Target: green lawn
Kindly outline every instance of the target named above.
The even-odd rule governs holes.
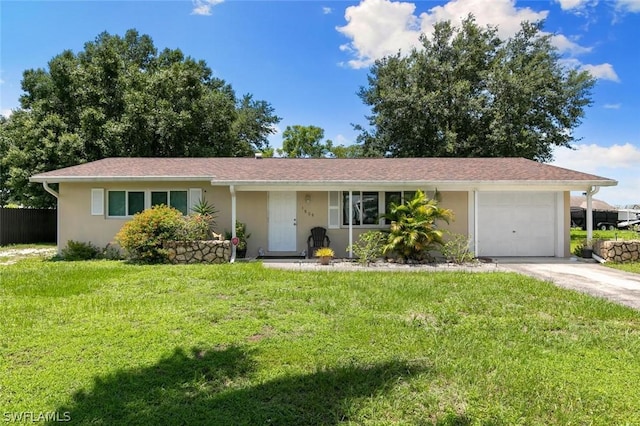
[[[608,230],[604,231],[598,230],[594,230],[592,235],[594,240],[600,239],[613,240],[635,240],[640,239],[640,235],[636,232],[632,230]],[[571,246],[571,252],[573,253],[574,248],[577,244],[586,240],[588,232],[580,229],[572,228],[570,232]]]
[[[608,262],[604,264],[609,267],[627,272],[636,273],[636,274],[640,274],[640,262],[628,263],[615,264],[615,263]]]
[[[598,231],[593,231],[593,238],[596,239],[619,240],[640,240],[640,233],[630,230]],[[640,262],[617,264],[608,262],[603,265],[616,269],[628,272],[636,273],[640,274]],[[586,232],[578,229],[571,229],[571,252],[573,252],[575,246],[586,239]]]
[[[294,424],[386,424],[493,425],[640,424],[640,364],[640,312],[559,288],[547,283],[513,274],[343,272],[301,272],[269,270],[258,264],[171,266],[139,266],[116,262],[51,262],[29,259],[0,268],[0,400],[5,422],[22,413],[57,412],[62,419],[66,414],[77,424],[131,425],[166,424]]]

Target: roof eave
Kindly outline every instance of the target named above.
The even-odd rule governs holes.
[[[93,176],[56,176],[36,175],[29,178],[29,182],[43,183],[41,182],[58,183],[69,183],[73,182],[78,183],[107,182],[165,182],[169,181],[174,182],[179,181],[206,182],[210,182],[212,178],[211,176],[111,176],[107,177]]]
[[[383,181],[343,180],[324,180],[320,181],[302,180],[214,180],[210,181],[212,186],[228,186],[232,185],[247,190],[251,188],[272,187],[284,187],[289,189],[296,187],[308,189],[319,188],[383,188],[414,187],[418,188],[433,187],[440,189],[484,189],[488,188],[497,189],[513,188],[518,189],[529,188],[533,190],[541,188],[548,190],[559,190],[572,191],[585,190],[594,186],[615,186],[618,182],[614,180],[564,180],[542,181],[530,180],[526,181],[508,180],[499,181],[493,180],[467,180],[463,181],[439,180]]]

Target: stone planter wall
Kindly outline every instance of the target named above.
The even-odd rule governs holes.
[[[208,241],[172,241],[164,243],[164,248],[168,250],[168,257],[170,262],[176,264],[199,263],[213,263],[217,264],[230,262],[231,253],[231,245],[230,241],[206,240]]]
[[[625,262],[640,261],[640,241],[636,240],[624,241],[605,241],[599,240],[594,242],[594,253],[605,259],[603,260],[619,263]]]

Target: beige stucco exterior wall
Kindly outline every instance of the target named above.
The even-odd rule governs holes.
[[[447,230],[454,233],[468,234],[468,192],[440,192],[441,198],[440,207],[453,210],[456,219],[449,224],[445,222],[437,222],[440,229]],[[347,248],[349,244],[349,237],[348,226],[344,226],[339,229],[329,229],[328,234],[331,240],[331,246],[336,253],[336,257],[348,257]],[[383,229],[380,227],[368,227],[364,228],[358,227],[353,227],[353,243],[357,242],[359,235],[370,230]],[[325,197],[324,208],[328,211],[326,198]],[[327,217],[325,212],[325,224],[320,226],[326,227],[327,221]],[[413,188],[409,188],[406,190],[413,190]],[[307,231],[307,237],[310,232]]]
[[[119,229],[131,218],[110,218],[106,217],[107,207],[105,200],[105,215],[95,216],[91,215],[91,188],[104,188],[106,198],[107,190],[187,190],[191,188],[203,188],[203,197],[214,202],[217,194],[225,192],[218,188],[212,188],[208,182],[172,182],[124,183],[60,183],[59,188],[58,213],[58,239],[59,249],[63,248],[69,240],[89,242],[99,247],[103,247],[112,242]]]
[[[68,240],[90,242],[101,247],[113,241],[116,234],[129,218],[106,218],[107,205],[105,201],[105,214],[100,216],[91,216],[91,188],[102,188],[106,190],[187,190],[191,188],[201,188],[205,199],[212,203],[218,211],[215,228],[218,233],[232,230],[231,215],[231,194],[228,187],[213,187],[207,182],[160,182],[142,183],[61,183],[59,189],[59,229],[58,236],[59,248],[64,247]],[[328,229],[328,192],[324,191],[297,191],[296,198],[297,232],[296,230],[297,253],[307,249],[307,241],[311,228],[318,226],[325,227],[337,257],[347,256],[349,237],[348,227],[344,226],[337,229]],[[247,244],[249,257],[257,257],[259,248],[268,249],[268,192],[256,191],[247,192],[237,191],[237,219],[247,224],[247,231],[252,234]],[[441,228],[457,234],[469,234],[469,196],[467,191],[441,192],[442,199],[439,206],[453,210],[456,219],[448,225],[443,222],[438,223]],[[564,194],[564,223],[570,223],[570,194],[567,190]],[[565,248],[564,257],[570,256],[569,247],[570,231],[568,225],[564,231]],[[354,243],[360,234],[380,227],[360,228],[354,227],[353,238]]]

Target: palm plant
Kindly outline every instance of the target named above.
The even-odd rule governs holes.
[[[201,197],[196,204],[191,207],[191,211],[196,215],[200,215],[207,224],[210,232],[215,236],[214,228],[216,225],[216,215],[218,212],[213,204],[209,203],[209,201]],[[208,237],[211,238],[211,236]]]
[[[390,221],[390,227],[386,243],[383,247],[383,253],[394,253],[403,260],[423,260],[429,257],[429,251],[437,245],[444,245],[443,232],[436,227],[436,220],[442,220],[448,223],[454,216],[451,210],[438,207],[438,198],[430,199],[419,189],[411,199],[399,204],[391,203],[388,212],[382,216]]]

